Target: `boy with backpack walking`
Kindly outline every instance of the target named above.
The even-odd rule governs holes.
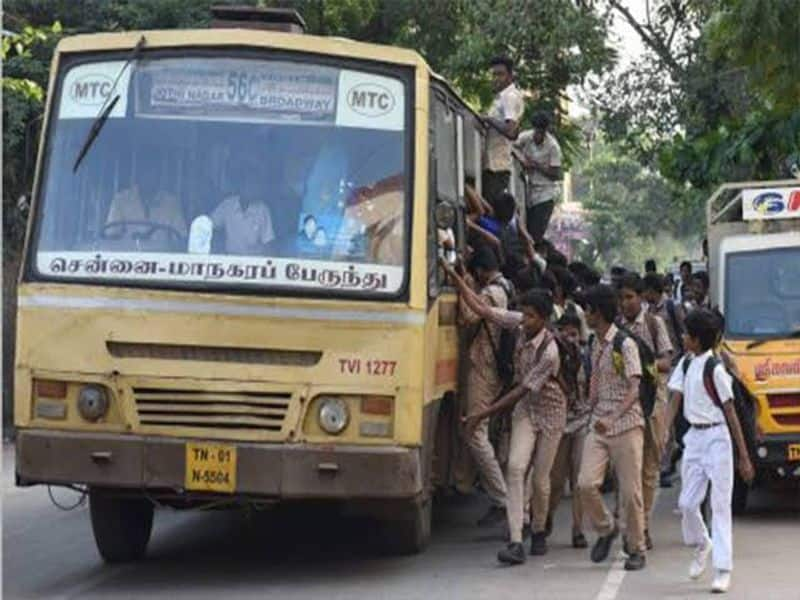
[[[622,279],[620,285],[620,296],[622,315],[620,323],[624,330],[632,334],[647,346],[648,361],[651,355],[657,372],[655,396],[651,413],[645,416],[645,423],[642,474],[642,487],[645,522],[645,543],[648,550],[652,550],[649,522],[655,499],[655,492],[659,485],[661,466],[665,443],[667,394],[666,389],[666,377],[672,369],[673,348],[665,323],[660,317],[649,312],[644,306],[642,297],[644,286],[641,277],[635,273],[628,273]]]
[[[617,317],[618,299],[614,289],[606,285],[597,285],[586,293],[587,319],[597,338],[590,341],[591,371],[589,378],[589,399],[593,407],[589,433],[585,442],[578,482],[578,488],[584,511],[599,536],[591,551],[591,561],[598,563],[605,560],[619,531],[612,514],[604,503],[600,489],[610,462],[618,482],[621,505],[624,509],[627,525],[626,532],[630,553],[625,563],[625,570],[639,570],[645,567],[644,516],[642,494],[642,462],[644,427],[644,417],[640,399],[640,388],[643,372],[638,346],[634,339],[620,331],[614,323]]]
[[[731,509],[734,473],[734,441],[740,475],[748,483],[753,480],[754,472],[740,424],[733,403],[732,379],[712,350],[718,338],[719,326],[717,317],[708,309],[696,309],[686,316],[684,342],[687,352],[673,372],[667,387],[674,393],[668,417],[670,423],[681,407],[691,427],[684,437],[683,461],[681,466],[682,486],[679,503],[683,515],[682,524],[684,543],[695,548],[689,571],[690,579],[699,579],[706,570],[709,554],[713,554],[713,564],[716,571],[712,585],[712,592],[723,593],[729,590],[732,566],[732,522]],[[700,507],[711,484],[712,534],[710,538],[702,516]]]
[[[514,385],[488,408],[469,415],[463,419],[468,432],[474,429],[492,415],[507,410],[512,410],[511,446],[507,471],[507,507],[510,541],[507,547],[498,553],[498,561],[515,566],[525,562],[526,556],[522,543],[524,516],[525,479],[530,464],[533,470],[533,486],[531,528],[531,555],[542,555],[547,553],[545,529],[548,515],[551,471],[562,433],[566,423],[567,401],[559,347],[555,335],[546,328],[553,308],[552,298],[544,290],[530,290],[518,299],[519,311],[512,311],[491,307],[482,299],[448,266],[443,265],[460,291],[462,300],[478,315],[506,329],[516,331],[517,337],[514,358]]]
[[[579,366],[574,388],[570,390],[571,396],[568,400],[567,422],[551,472],[551,482],[548,530],[564,491],[566,481],[569,480],[572,493],[572,547],[577,548],[587,548],[588,544],[583,532],[583,511],[577,490],[578,480],[585,439],[588,433],[591,408],[588,399],[588,369],[585,365],[588,356],[581,347],[581,332],[582,324],[580,316],[568,310],[558,321],[557,325],[565,342],[573,345],[573,350],[579,358]]]

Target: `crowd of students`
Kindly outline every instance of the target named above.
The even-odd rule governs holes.
[[[675,284],[648,263],[645,276],[617,267],[608,281],[581,262],[570,263],[543,238],[547,221],[538,210],[524,222],[498,173],[490,174],[485,198],[468,185],[468,255],[454,263],[442,259],[442,267],[460,293],[460,321],[470,348],[463,433],[491,506],[478,525],[507,524],[509,543],[497,554],[500,562],[515,565],[527,561],[523,538],[530,537],[530,555],[545,555],[554,513],[568,481],[572,492],[572,546],[587,548],[586,523],[597,535],[589,555],[594,563],[606,560],[614,541],[624,528],[625,570],[644,569],[647,551],[654,549],[650,520],[658,484],[670,485],[673,448],[679,441],[683,448],[680,504],[685,542],[695,548],[689,576],[701,577],[713,547],[714,591],[725,592],[731,583],[731,501],[735,444],[741,476],[748,482],[754,474],[732,402],[731,377],[713,352],[720,335],[721,317],[708,308],[708,279],[705,273],[684,273],[675,297]],[[496,104],[514,106],[510,64],[501,60],[492,64],[508,84],[498,92]],[[490,125],[511,141],[518,132],[518,122],[497,110]],[[714,535],[709,535],[699,509],[710,484]],[[606,506],[602,491],[611,479],[617,492],[615,511]],[[680,411],[689,431],[676,440],[673,424]],[[556,175],[549,165],[530,162],[543,177]],[[496,139],[491,148],[495,153],[501,144]],[[527,200],[527,211],[538,205]],[[538,145],[548,139],[537,134]]]

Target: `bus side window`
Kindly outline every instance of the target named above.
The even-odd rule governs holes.
[[[447,102],[443,94],[435,89],[431,95],[432,101],[431,125],[430,129],[431,141],[430,166],[429,171],[431,178],[429,205],[428,260],[428,286],[430,299],[437,297],[441,290],[441,285],[444,279],[438,264],[438,258],[455,252],[457,243],[457,223],[446,229],[437,227],[435,216],[437,207],[442,203],[449,203],[459,214],[463,187],[463,154],[458,149],[458,121],[460,117]]]

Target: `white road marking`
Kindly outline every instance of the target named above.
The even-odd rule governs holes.
[[[70,600],[81,597],[103,583],[133,569],[137,563],[130,563],[126,565],[112,566],[104,565],[100,567],[96,574],[85,578],[79,583],[63,591],[53,598],[56,600]]]
[[[602,587],[595,597],[595,600],[614,600],[616,599],[626,574],[624,567],[626,556],[621,549],[616,558],[612,564]],[[660,486],[656,486],[653,502],[652,513],[655,514],[655,510],[660,496]]]
[[[605,581],[602,587],[596,596],[594,600],[615,600],[625,577],[626,572],[624,568],[625,557],[624,552],[620,551],[612,564],[609,570]]]

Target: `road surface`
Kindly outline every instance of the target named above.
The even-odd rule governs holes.
[[[13,487],[13,447],[6,445],[3,452],[3,598],[79,598],[216,599],[220,598],[347,599],[358,598],[448,600],[479,598],[510,600],[560,599],[619,600],[707,598],[711,579],[691,583],[686,576],[690,551],[680,545],[680,521],[676,514],[677,488],[661,490],[652,531],[656,547],[649,555],[645,571],[626,574],[619,559],[595,566],[588,559],[588,551],[569,548],[568,499],[559,509],[548,556],[530,559],[523,567],[499,567],[494,557],[502,544],[500,533],[478,529],[473,524],[485,506],[479,497],[446,499],[437,506],[432,544],[426,554],[397,558],[378,555],[369,522],[343,519],[326,510],[258,514],[178,512],[167,509],[158,510],[146,561],[130,565],[105,567],[95,549],[86,505],[66,513],[52,505],[45,487],[22,489]],[[760,492],[753,496],[753,512],[735,521],[735,567],[730,599],[800,600],[800,494],[784,492],[779,494]],[[53,492],[59,503],[74,503],[75,493],[60,489]]]

